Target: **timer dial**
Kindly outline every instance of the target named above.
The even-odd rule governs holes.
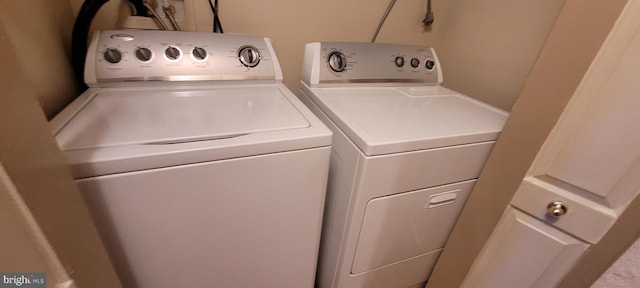
[[[198,47],[194,47],[192,51],[192,53],[193,57],[197,60],[205,60],[207,57],[207,52],[204,48]]]
[[[346,57],[343,53],[338,51],[333,51],[335,52],[331,52],[328,56],[328,60],[329,66],[333,71],[337,72],[341,72],[345,70],[347,65]]]
[[[135,50],[135,57],[141,61],[146,62],[151,60],[153,54],[152,53],[148,48],[142,47],[140,47]]]
[[[428,70],[432,70],[434,68],[435,64],[436,63],[432,60],[428,60],[425,62],[425,66]]]
[[[108,62],[114,64],[119,63],[122,59],[122,53],[118,50],[114,48],[107,48],[103,54],[104,59]]]
[[[178,48],[171,46],[170,46],[165,49],[165,56],[170,60],[178,60],[181,56],[181,52]]]
[[[411,66],[414,68],[418,68],[420,64],[420,61],[416,58],[412,58],[410,61]]]
[[[252,46],[247,46],[240,48],[240,49],[238,53],[238,57],[241,64],[247,67],[255,67],[259,64],[261,57],[259,52],[257,48]]]

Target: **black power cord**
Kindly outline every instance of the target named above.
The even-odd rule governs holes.
[[[218,0],[215,0],[215,3],[210,0],[208,0],[211,10],[213,14],[213,32],[216,33],[224,33],[219,17],[219,7]]]
[[[434,21],[434,17],[431,6],[431,0],[427,0],[427,10],[426,15],[423,21],[423,26],[426,27],[430,26],[432,25]]]
[[[93,19],[99,10],[108,0],[87,0],[82,4],[75,21],[72,33],[72,64],[80,85],[84,88],[86,88],[83,77],[84,71],[85,59],[87,52],[88,33]]]
[[[134,12],[135,16],[147,16],[146,14],[147,10],[142,0],[129,0],[130,3],[134,6],[135,10]]]

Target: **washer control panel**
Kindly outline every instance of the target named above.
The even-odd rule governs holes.
[[[427,47],[377,43],[333,42],[314,42],[306,45],[303,67],[303,75],[302,80],[311,86],[323,85],[364,83],[368,85],[381,84],[386,85],[416,83],[423,85],[437,85],[442,83],[442,73],[434,49]]]
[[[88,50],[85,66],[85,81],[89,87],[128,86],[135,82],[161,81],[166,82],[231,81],[245,80],[274,81],[282,81],[282,72],[269,39],[261,37],[194,32],[137,30],[96,31]]]

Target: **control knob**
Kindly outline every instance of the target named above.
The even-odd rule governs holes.
[[[165,56],[170,60],[177,60],[179,59],[181,55],[181,51],[177,48],[172,46],[170,46],[165,49]]]
[[[397,67],[403,67],[404,65],[404,57],[400,56],[397,56],[395,59],[395,63]]]
[[[245,46],[240,49],[238,53],[238,57],[241,64],[247,67],[254,67],[258,65],[260,61],[260,54],[257,48],[252,46]]]
[[[414,68],[418,68],[420,64],[420,61],[416,58],[412,58],[410,61],[411,66]]]
[[[140,60],[141,61],[145,62],[149,61],[152,57],[152,52],[148,48],[142,47],[140,47],[136,49],[135,54],[136,58]]]
[[[104,59],[108,62],[114,64],[119,63],[122,59],[122,53],[118,50],[114,48],[107,48],[103,54]]]
[[[206,50],[200,47],[194,47],[192,51],[192,53],[193,57],[197,60],[203,60],[207,58],[207,54]]]
[[[426,69],[431,70],[434,68],[435,64],[436,63],[432,60],[427,60],[425,63],[425,65]]]
[[[557,218],[566,214],[568,210],[567,206],[561,201],[553,201],[547,205],[547,215]]]
[[[335,52],[331,52],[328,56],[328,61],[330,69],[331,69],[336,72],[341,72],[345,70],[347,65],[346,57],[343,53],[338,51],[333,51]]]

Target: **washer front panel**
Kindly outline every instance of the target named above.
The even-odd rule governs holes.
[[[203,287],[313,287],[324,200],[329,147],[302,150],[155,169],[83,179],[77,182],[116,269],[126,287],[151,288]]]

